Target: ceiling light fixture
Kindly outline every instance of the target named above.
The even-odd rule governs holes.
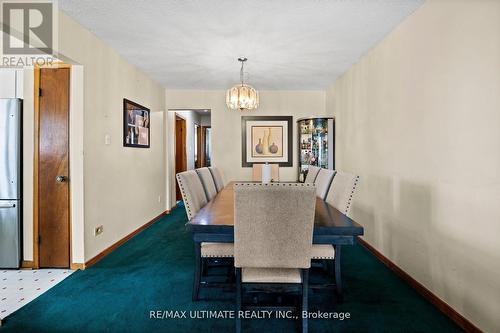
[[[226,95],[226,103],[229,109],[234,110],[240,110],[240,111],[256,109],[259,105],[259,95],[257,91],[253,87],[249,85],[244,83],[244,74],[243,70],[245,62],[248,60],[246,57],[240,57],[237,61],[241,62],[240,77],[240,83],[227,90]]]

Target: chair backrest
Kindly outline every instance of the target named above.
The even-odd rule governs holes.
[[[263,164],[253,164],[253,169],[252,180],[255,181],[262,181],[262,168]],[[272,180],[276,182],[279,181],[279,164],[270,164],[271,168],[271,176]]]
[[[215,184],[214,179],[211,172],[210,171],[207,167],[203,167],[203,168],[196,169],[196,171],[201,181],[208,201],[212,200],[217,194],[217,190]]]
[[[315,207],[315,184],[279,183],[264,184],[258,183],[234,184],[235,205],[234,234],[234,247],[235,267],[278,268],[310,268],[310,263]]]
[[[212,174],[216,186],[217,192],[220,192],[224,187],[224,182],[221,170],[219,168],[215,167],[209,167],[209,169]]]
[[[327,195],[328,191],[336,173],[336,171],[334,170],[330,170],[321,168],[319,171],[315,181],[316,187],[316,195],[323,200],[324,200]]]
[[[202,207],[206,205],[207,200],[203,186],[199,177],[195,170],[191,170],[176,174],[176,176],[182,196],[189,221],[194,217]]]
[[[359,181],[359,176],[351,174],[346,172],[338,171],[334,178],[327,196],[326,198],[326,202],[333,206],[346,215],[349,215],[351,209],[353,197],[358,185]]]
[[[320,170],[320,168],[315,166],[309,166],[308,168],[308,172],[306,178],[304,182],[307,183],[314,183],[317,176]]]

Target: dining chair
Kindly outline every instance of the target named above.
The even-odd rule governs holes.
[[[200,178],[198,174],[194,169],[177,174],[176,176],[182,196],[188,220],[191,220],[198,212],[201,208],[207,204],[207,198]],[[199,299],[199,290],[202,283],[201,278],[203,267],[206,267],[205,263],[208,259],[221,258],[232,258],[234,250],[233,244],[229,243],[204,242],[199,243],[195,242],[195,252],[197,256],[195,263],[195,273],[193,287],[193,293],[192,298],[194,302]],[[201,257],[197,257],[199,253]],[[198,246],[201,249],[198,251]]]
[[[189,170],[184,172],[176,174],[177,181],[179,186],[187,216],[189,221],[196,215],[201,208],[207,204],[207,198],[202,184],[200,178],[195,170]]]
[[[359,176],[350,173],[339,171],[335,176],[333,180],[329,191],[326,197],[325,201],[346,215],[349,216],[351,209],[354,195],[357,189],[357,186],[359,182]]]
[[[236,273],[236,313],[248,307],[243,305],[242,298],[245,289],[259,290],[263,288],[270,291],[290,293],[299,290],[301,298],[301,308],[299,312],[303,333],[308,331],[307,318],[301,315],[304,311],[308,311],[308,279],[311,262],[312,241],[315,206],[315,184],[287,183],[274,183],[268,184],[252,183],[238,184],[234,185],[235,214],[234,225],[234,262]],[[236,332],[241,332],[241,318],[236,316]]]
[[[210,171],[207,167],[203,167],[195,170],[199,177],[201,181],[208,201],[212,200],[217,194],[218,193],[216,187],[214,179],[211,172]]]
[[[336,173],[336,171],[322,168],[319,171],[317,176],[314,182],[316,186],[316,195],[323,200],[325,200],[325,198]]]
[[[319,171],[320,171],[320,168],[315,166],[310,165],[308,169],[307,175],[305,180],[303,181],[306,183],[314,183]]]
[[[348,216],[352,205],[352,199],[359,181],[359,176],[354,175],[343,171],[337,171],[332,181],[326,197],[325,201],[337,209],[344,214]],[[339,261],[335,260],[335,256],[340,254],[341,250],[341,246],[325,245],[313,245],[312,255],[312,259],[320,259],[329,262],[333,261],[333,268],[336,288],[339,301],[342,301],[341,288],[341,269]]]
[[[317,172],[315,167],[308,172],[316,172],[316,174],[314,182],[316,186],[316,194],[318,198],[324,200],[326,196],[331,183],[335,176],[336,171],[322,168],[318,168]],[[323,260],[323,264],[325,268],[329,265],[326,260],[334,260],[335,256],[335,249],[333,245],[327,244],[314,244],[312,250],[312,254],[311,259],[316,260]],[[307,178],[310,174],[308,173]]]
[[[217,192],[219,192],[225,187],[224,182],[221,170],[217,167],[209,167],[210,172],[211,172],[216,186]]]
[[[252,180],[255,181],[262,181],[262,168],[263,164],[253,164]],[[270,164],[271,168],[271,177],[272,181],[277,182],[279,181],[279,164]]]

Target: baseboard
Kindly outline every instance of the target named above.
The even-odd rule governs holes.
[[[83,269],[91,267],[103,258],[112,252],[117,248],[129,240],[148,227],[157,221],[164,216],[169,214],[171,210],[166,210],[151,220],[123,238],[110,246],[91,259],[85,262]]]
[[[35,268],[35,266],[34,261],[26,261],[24,259],[21,263],[21,268],[26,269],[31,269]]]
[[[34,261],[22,261],[21,265],[21,269],[37,269],[36,264],[35,266]],[[76,270],[81,269],[82,271],[85,267],[85,264],[83,263],[71,263],[70,265],[70,269],[72,270]]]
[[[372,253],[374,256],[395,273],[427,300],[436,307],[444,314],[452,320],[465,331],[471,333],[482,333],[482,331],[467,319],[464,317],[445,302],[399,267],[389,259],[364,240],[359,237],[358,238],[359,243]]]
[[[71,263],[70,265],[70,269],[73,270],[84,270],[86,266],[85,267],[85,263]]]

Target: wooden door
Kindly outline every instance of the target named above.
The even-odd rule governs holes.
[[[196,168],[200,168],[206,166],[204,163],[205,156],[204,141],[204,135],[203,126],[197,126],[196,130],[197,132],[197,159]]]
[[[39,267],[70,267],[70,234],[69,211],[69,77],[69,68],[60,68],[58,69],[40,69],[39,119],[38,148],[38,203]]]
[[[180,117],[176,116],[176,139],[175,143],[176,149],[175,153],[176,155],[176,160],[175,164],[176,174],[187,170],[187,166],[186,143],[186,121]],[[182,200],[182,196],[177,182],[176,180],[176,200]]]

